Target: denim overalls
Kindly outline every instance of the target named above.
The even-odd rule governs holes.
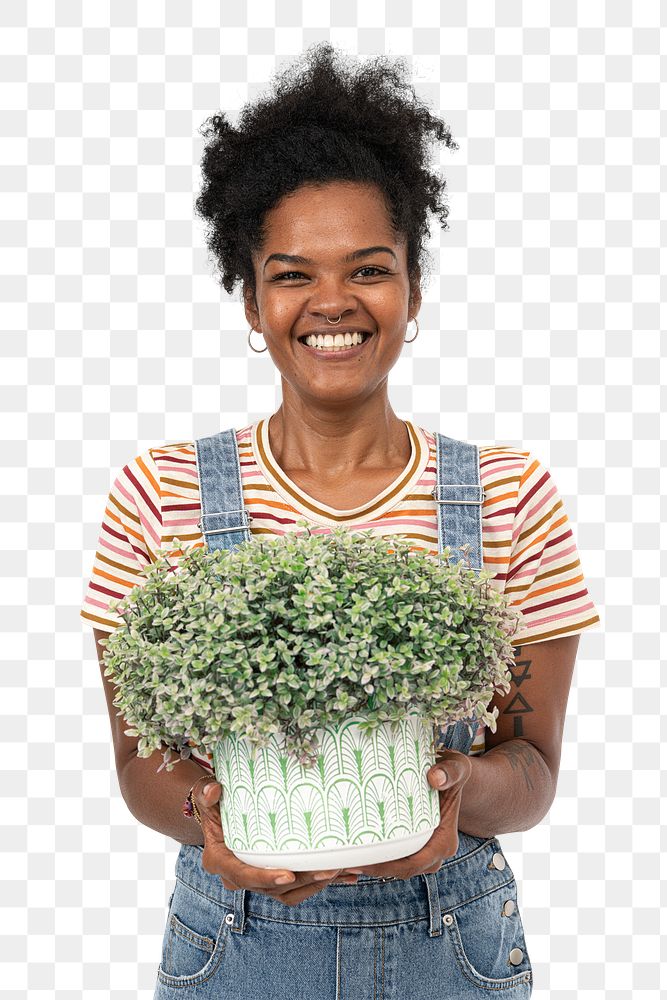
[[[510,1000],[532,996],[532,968],[526,947],[514,876],[497,838],[476,837],[460,831],[458,849],[435,873],[421,874],[406,880],[359,875],[357,884],[332,884],[293,907],[261,892],[225,889],[220,877],[201,868],[203,846],[181,844],[176,863],[176,884],[170,900],[154,999],[216,998],[231,1000],[461,1000],[497,993]],[[470,566],[479,572],[482,566],[482,492],[477,446],[437,434],[437,479],[433,494],[438,506],[439,551],[448,543],[452,564],[461,558],[459,547],[467,543]],[[249,516],[244,508],[236,433],[232,428],[195,441],[201,496],[201,528],[209,551],[233,547],[250,538]],[[439,745],[468,754],[475,732],[464,719],[440,733]]]

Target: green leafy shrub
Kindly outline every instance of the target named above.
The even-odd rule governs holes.
[[[400,536],[385,538],[336,526],[328,535],[311,533],[307,520],[301,520],[307,531],[253,538],[230,550],[189,549],[175,567],[164,552],[146,571],[147,581],[113,604],[124,623],[104,640],[105,674],[119,687],[114,702],[131,727],[126,735],[138,736],[138,756],[146,757],[167,743],[160,770],[190,755],[190,746],[209,747],[233,733],[263,747],[276,732],[285,734],[285,748],[306,765],[313,764],[317,750],[316,729],[363,714],[362,729],[372,730],[382,722],[398,720],[418,708],[427,724],[441,727],[464,718],[482,719],[495,733],[497,714],[485,709],[496,690],[509,691],[514,653],[509,638],[516,630],[521,614],[509,606],[508,599],[488,584],[492,571],[474,572],[464,560],[450,566],[448,547],[437,559]]]

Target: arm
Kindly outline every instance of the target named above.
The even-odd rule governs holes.
[[[118,773],[122,796],[131,813],[140,823],[169,837],[182,844],[204,845],[203,831],[196,819],[183,816],[181,808],[191,786],[202,774],[213,774],[190,759],[179,761],[171,772],[163,771],[156,773],[162,761],[161,752],[156,751],[150,757],[140,758],[135,754],[128,758],[122,771]]]
[[[538,824],[548,812],[555,797],[559,770],[563,730],[569,692],[580,636],[574,635],[516,647],[511,687],[507,694],[497,693],[489,704],[489,711],[498,706],[497,732],[486,731],[486,753],[468,758],[473,770],[462,790],[458,827],[465,833],[482,837],[528,830]]]
[[[104,673],[105,665],[102,658],[104,649],[98,642],[109,633],[94,628],[94,633],[111,727],[117,773],[122,797],[134,817],[141,823],[181,843],[204,845],[203,831],[197,821],[182,815],[181,808],[189,790],[198,777],[211,773],[191,759],[179,761],[170,773],[164,769],[158,774],[156,772],[162,761],[162,754],[167,748],[165,744],[148,758],[139,758],[136,754],[138,743],[136,737],[128,737],[123,731],[131,727],[113,704],[116,688]]]

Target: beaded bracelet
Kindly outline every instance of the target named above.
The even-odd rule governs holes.
[[[213,775],[201,775],[195,782],[190,789],[182,806],[182,812],[184,816],[189,817],[194,816],[200,826],[202,825],[199,811],[195,801],[193,799],[192,794],[195,787],[202,778],[206,779],[207,783],[212,781],[214,782],[218,779]]]

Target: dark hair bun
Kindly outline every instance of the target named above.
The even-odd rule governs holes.
[[[395,232],[407,238],[407,263],[410,276],[427,271],[428,256],[425,245],[429,232],[429,211],[437,216],[443,229],[447,229],[446,181],[429,168],[428,147],[433,138],[458,150],[447,126],[420,101],[409,81],[404,60],[380,56],[357,67],[326,42],[315,44],[305,51],[303,66],[298,59],[274,78],[274,92],[242,107],[236,129],[221,111],[210,117],[200,129],[206,140],[202,161],[203,188],[195,203],[196,212],[208,223],[207,244],[221,272],[221,284],[229,295],[240,280],[255,291],[252,257],[263,245],[263,221],[266,214],[284,195],[307,183],[347,180],[376,184],[385,196]]]

